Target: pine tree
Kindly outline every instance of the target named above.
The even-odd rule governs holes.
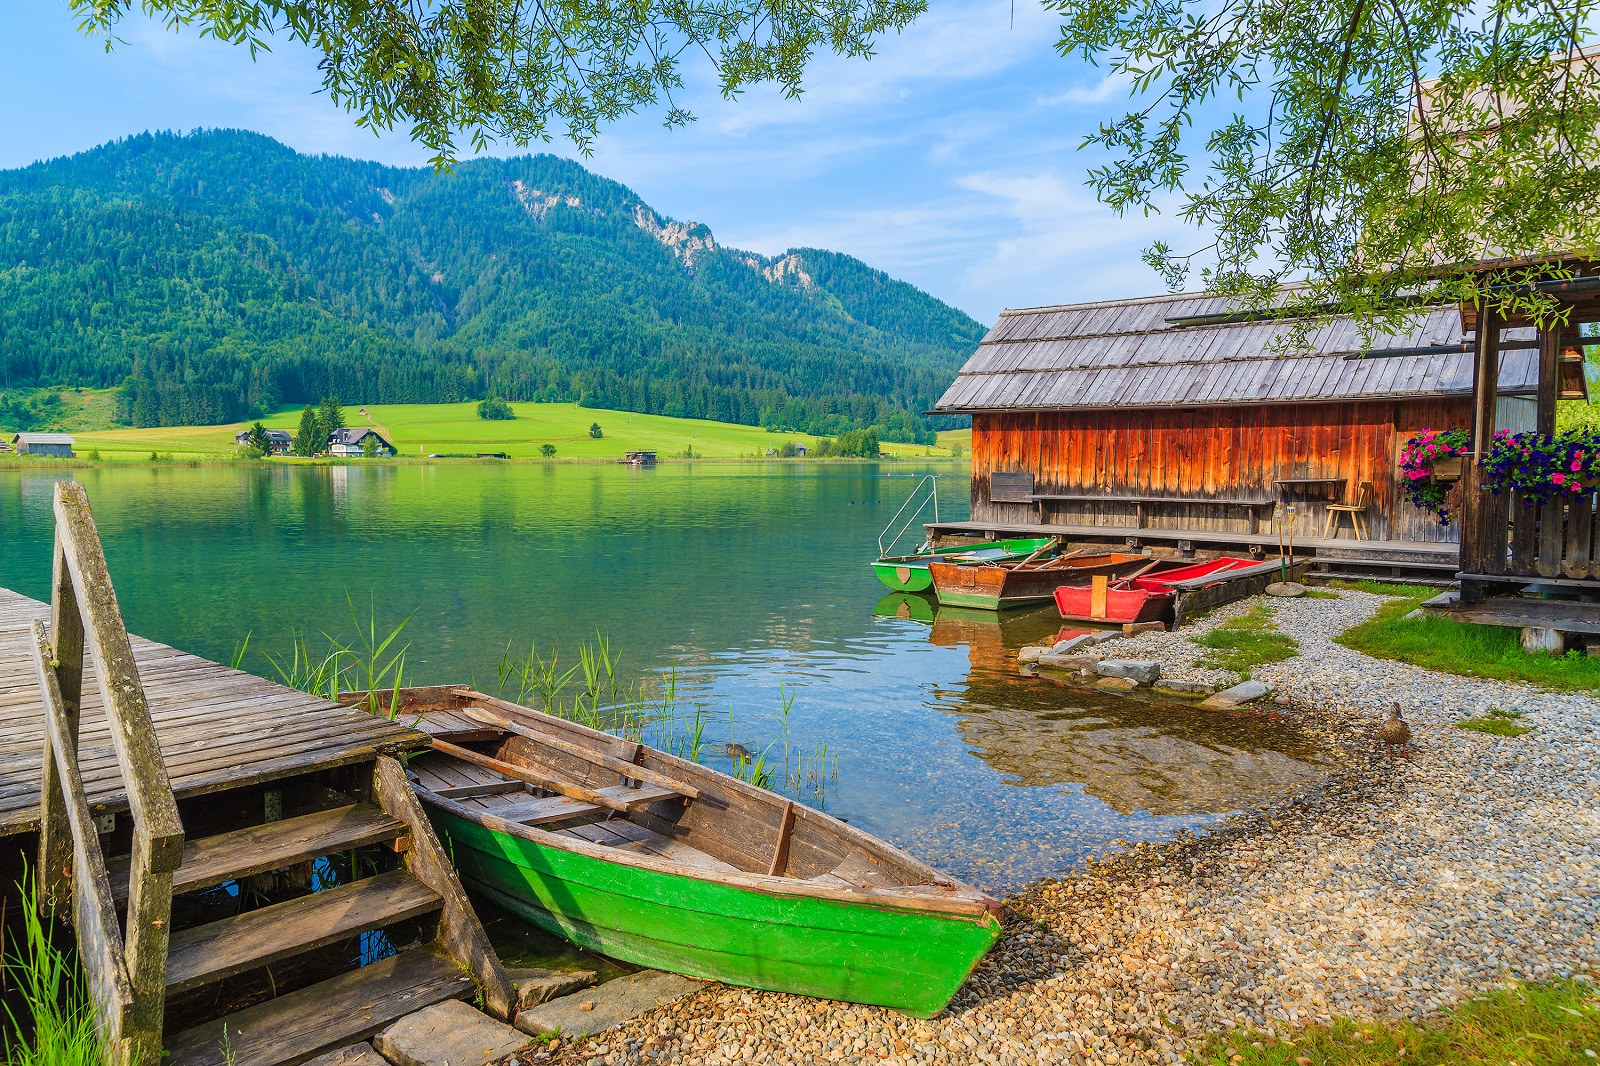
[[[342,408],[336,396],[330,394],[323,399],[317,410],[316,417],[324,443],[337,430],[345,427],[346,423],[342,412]]]
[[[311,457],[325,448],[327,444],[327,434],[322,432],[318,413],[308,404],[303,410],[297,432],[292,443],[292,451],[296,456]]]

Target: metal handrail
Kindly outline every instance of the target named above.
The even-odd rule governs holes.
[[[184,834],[131,648],[83,486],[64,480],[55,485],[54,508],[56,518],[51,627],[35,626],[35,652],[47,724],[41,797],[39,884],[40,899],[55,907],[70,894],[80,950],[98,1004],[100,1030],[115,1066],[141,1066],[160,1063],[173,876],[182,858]],[[133,824],[125,935],[119,935],[111,905],[104,856],[92,823],[77,760],[85,648],[92,651],[102,706],[124,783]]]
[[[906,500],[892,518],[878,537],[879,559],[889,556],[889,551],[885,544],[885,538],[888,538],[888,544],[891,548],[910,526],[932,502],[934,524],[939,522],[937,487],[938,474],[927,474],[920,479]],[[928,498],[923,500],[891,537],[890,532],[906,510],[923,491],[924,484],[929,486]]]

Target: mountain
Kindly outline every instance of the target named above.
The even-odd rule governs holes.
[[[221,130],[135,136],[76,155],[0,173],[0,388],[47,385],[122,386],[122,415],[134,425],[222,423],[333,393],[346,403],[459,401],[493,395],[827,432],[872,424],[888,439],[926,439],[930,430],[918,413],[932,405],[985,330],[969,316],[846,255],[801,247],[773,259],[721,246],[705,226],[665,219],[627,188],[553,155],[474,160],[444,174],[335,157],[302,155],[261,134]]]

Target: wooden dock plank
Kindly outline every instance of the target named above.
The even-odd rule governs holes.
[[[277,779],[310,770],[364,761],[380,753],[425,747],[428,738],[405,722],[391,722],[358,709],[344,707],[154,642],[133,636],[132,647],[174,793],[180,798]],[[0,837],[37,827],[43,739],[42,710],[28,646],[33,619],[48,621],[49,606],[0,588],[0,720],[7,724],[0,738]],[[81,739],[85,785],[92,810],[125,810],[127,801],[90,662],[86,664]]]

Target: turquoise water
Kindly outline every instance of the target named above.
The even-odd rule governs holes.
[[[261,652],[284,652],[295,628],[353,638],[348,597],[387,628],[408,615],[407,683],[470,682],[494,692],[505,648],[559,647],[563,663],[576,663],[578,643],[605,633],[627,676],[675,677],[680,708],[702,708],[707,727],[707,762],[727,769],[727,740],[779,755],[784,694],[793,695],[788,734],[793,752],[826,750],[839,761],[822,799],[829,811],[995,893],[1068,868],[1114,840],[1160,838],[1318,776],[1315,746],[1290,723],[1198,713],[1183,706],[1080,691],[1017,675],[1014,651],[1060,625],[1049,609],[1007,616],[935,611],[928,600],[887,595],[868,569],[880,530],[917,483],[909,464],[706,464],[660,466],[498,465],[288,467],[159,465],[74,471],[87,488],[130,630],[222,662],[250,635],[246,667],[273,676]],[[0,471],[0,585],[40,598],[48,595],[51,472]],[[965,517],[967,478],[945,466],[940,511],[946,520]]]

